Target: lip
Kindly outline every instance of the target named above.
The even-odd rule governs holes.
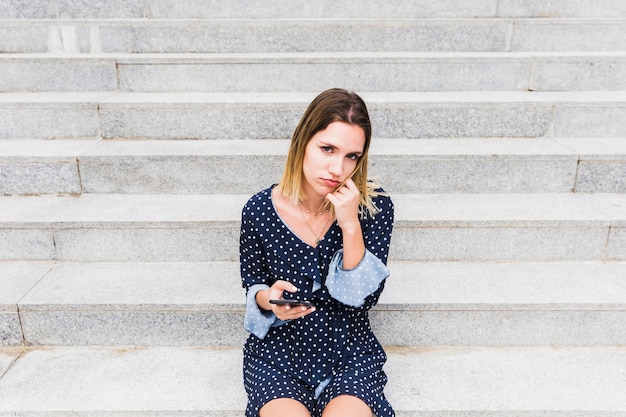
[[[329,187],[334,188],[335,188],[340,185],[340,181],[338,181],[330,179],[326,179],[322,178],[322,182]]]

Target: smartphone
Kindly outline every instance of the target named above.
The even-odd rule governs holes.
[[[281,305],[289,305],[296,306],[300,305],[305,306],[308,308],[314,307],[314,304],[312,302],[304,300],[288,299],[273,299],[268,301],[272,304]]]

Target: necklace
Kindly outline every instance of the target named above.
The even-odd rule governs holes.
[[[298,203],[307,213],[311,214],[311,212],[314,216],[321,215],[322,215],[329,212],[329,208],[323,209],[322,208],[328,204],[328,201],[324,201],[320,206],[318,210],[320,211],[313,211],[308,208],[299,200]]]
[[[332,218],[330,215],[328,220],[323,227],[320,234],[316,233],[306,218],[304,211],[307,208],[303,208],[303,205],[299,201],[300,212],[304,221],[311,232],[315,237],[315,245],[317,246],[320,242],[325,231]],[[330,211],[327,209],[324,211],[319,211],[319,215],[323,215],[324,213]],[[307,213],[311,213],[311,211],[307,210]],[[313,215],[317,216],[318,212]]]

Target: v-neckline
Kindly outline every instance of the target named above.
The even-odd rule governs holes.
[[[325,242],[327,237],[329,233],[336,223],[336,219],[332,221],[325,231],[323,235],[319,239],[317,245],[313,246],[302,238],[299,234],[295,232],[292,228],[284,219],[279,212],[274,202],[273,191],[277,184],[274,184],[269,190],[269,197],[272,208],[274,214],[278,219],[290,233],[294,236],[302,243],[315,250],[316,250]]]

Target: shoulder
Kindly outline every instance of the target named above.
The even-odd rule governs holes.
[[[272,186],[258,192],[249,198],[243,207],[242,212],[244,216],[247,214],[258,212],[267,212],[271,206],[271,194]]]

